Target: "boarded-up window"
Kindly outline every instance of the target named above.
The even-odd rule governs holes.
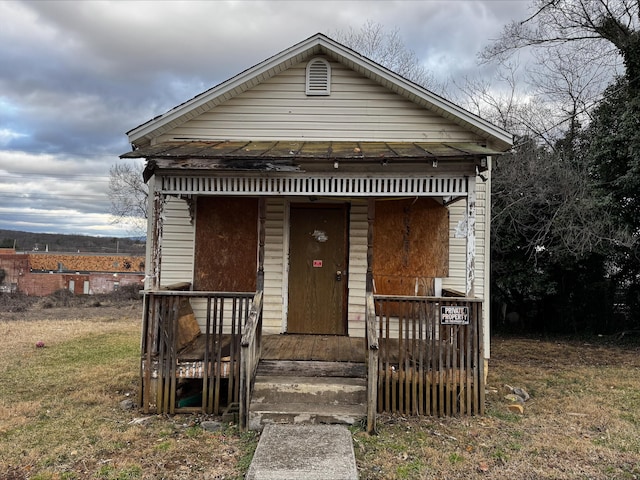
[[[251,292],[256,290],[256,283],[258,234],[258,199],[215,197],[200,197],[197,202],[194,286],[195,290],[208,291]]]
[[[434,278],[448,276],[449,244],[449,218],[447,208],[428,198],[418,199],[386,200],[377,201],[375,206],[373,271],[376,293],[391,295],[434,295]]]

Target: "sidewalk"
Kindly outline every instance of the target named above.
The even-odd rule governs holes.
[[[344,425],[296,425],[272,424],[265,426],[249,469],[245,479],[251,480],[357,480],[358,477],[351,434]]]

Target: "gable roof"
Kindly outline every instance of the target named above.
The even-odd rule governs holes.
[[[340,63],[416,104],[436,113],[490,141],[494,147],[500,151],[507,151],[513,144],[512,135],[504,130],[380,65],[322,34],[319,33],[273,56],[212,88],[175,107],[167,112],[127,132],[130,142],[135,148],[147,146],[152,139],[176,127],[299,63],[318,55],[325,55],[332,60]]]

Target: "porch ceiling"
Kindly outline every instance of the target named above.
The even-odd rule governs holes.
[[[152,169],[191,170],[251,170],[274,171],[299,171],[298,162],[314,162],[341,161],[364,162],[428,160],[479,160],[491,155],[498,155],[504,153],[476,144],[468,143],[369,142],[295,141],[174,141],[141,148],[121,155],[120,158],[147,158]]]

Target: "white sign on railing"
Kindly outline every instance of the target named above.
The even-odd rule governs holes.
[[[462,306],[450,305],[448,306],[441,306],[441,324],[446,325],[469,325],[469,314],[467,306]]]

